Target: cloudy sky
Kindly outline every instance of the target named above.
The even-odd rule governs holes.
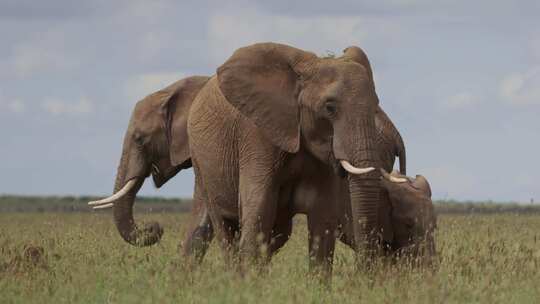
[[[125,128],[133,105],[144,96],[182,77],[195,74],[210,75],[236,48],[257,42],[270,41],[285,43],[323,55],[330,53],[340,54],[348,45],[358,45],[365,49],[371,59],[381,104],[401,131],[408,149],[409,174],[422,173],[430,179],[436,198],[528,201],[533,198],[540,202],[540,1],[395,0],[387,1],[343,1],[338,5],[326,0],[296,1],[284,0],[239,2],[229,1],[198,1],[194,4],[185,4],[179,1],[82,1],[52,0],[48,1],[0,0],[0,193],[19,194],[82,194],[105,195],[111,192]],[[189,171],[182,173],[157,192],[149,182],[141,191],[145,195],[192,196],[193,174]]]

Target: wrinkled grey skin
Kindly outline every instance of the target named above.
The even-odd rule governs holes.
[[[156,223],[150,224],[141,229],[134,224],[131,208],[137,191],[145,177],[152,173],[156,186],[159,187],[183,168],[191,167],[191,161],[185,151],[187,146],[186,123],[188,110],[196,94],[204,85],[208,79],[207,77],[191,77],[176,83],[165,89],[150,95],[138,104],[135,109],[127,132],[115,191],[132,178],[138,179],[138,186],[127,196],[115,202],[115,221],[120,232],[125,240],[135,245],[152,245],[162,236],[162,228]],[[344,214],[342,207],[326,210],[320,207],[320,199],[315,204],[309,203],[309,191],[314,187],[313,183],[305,182],[297,185],[293,192],[295,197],[303,197],[303,203],[296,203],[291,199],[291,208],[285,208],[285,212],[280,211],[276,216],[276,222],[273,228],[269,251],[273,252],[283,245],[288,239],[292,214],[300,212],[311,214],[310,231],[314,230],[320,234],[325,232],[319,227],[324,218],[320,215],[332,210],[335,214]],[[195,202],[197,216],[185,247],[186,253],[202,256],[213,234],[213,229],[203,203],[204,198],[200,178],[196,177]],[[393,164],[393,155],[398,155],[402,161],[400,163],[403,171],[405,166],[405,150],[399,133],[379,107],[380,119],[375,121],[378,130],[378,147],[387,144],[386,155],[391,155],[392,164],[383,166],[390,169]],[[315,233],[310,233],[310,253],[314,260],[321,260],[312,249],[320,244],[312,244],[314,239],[318,240]],[[233,232],[238,230],[238,225],[232,221],[227,223]],[[386,134],[381,134],[381,126],[391,126]],[[318,216],[313,214],[315,209],[321,209]],[[343,225],[340,219],[337,226]],[[176,132],[177,136],[170,136]],[[350,203],[348,208],[350,217]],[[325,183],[320,186],[329,186]]]
[[[428,181],[421,175],[411,178],[393,171],[390,175],[407,180],[402,183],[394,183],[388,179],[389,174],[384,171],[381,183],[389,197],[390,206],[381,206],[380,214],[389,217],[380,221],[378,230],[381,234],[381,253],[399,256],[405,255],[416,259],[427,264],[431,262],[436,253],[435,246],[434,231],[436,227],[436,217],[431,199],[431,191]],[[299,187],[295,193],[293,201],[294,207],[290,213],[279,214],[272,232],[272,239],[268,254],[273,255],[286,243],[292,231],[292,217],[298,213],[303,214],[310,211],[308,207],[316,203],[315,192],[308,187]],[[195,257],[198,263],[202,260],[213,237],[213,229],[211,221],[202,201],[197,201],[195,206],[196,212],[196,225],[189,230],[183,248],[186,255]],[[340,196],[339,214],[326,214],[327,218],[338,217],[339,221],[339,239],[354,250],[354,237],[352,227],[347,185],[341,179],[335,178],[344,195]],[[391,238],[385,238],[383,232],[384,226],[392,231]],[[387,209],[389,210],[387,214],[381,213]]]
[[[436,226],[436,218],[431,200],[431,192],[429,184],[423,176],[418,175],[414,179],[393,171],[390,175],[400,178],[406,178],[407,182],[398,184],[392,183],[386,178],[381,181],[387,201],[379,206],[379,212],[378,231],[380,235],[381,249],[387,254],[401,255],[405,254],[411,257],[420,258],[429,263],[435,255],[435,242],[433,233]],[[274,254],[286,243],[292,231],[292,217],[298,213],[305,214],[312,212],[323,212],[319,210],[310,210],[310,206],[316,206],[317,202],[316,195],[312,188],[300,185],[295,191],[292,202],[293,206],[292,210],[278,215],[272,233],[272,237],[269,253]],[[213,237],[213,229],[211,221],[202,201],[195,201],[195,218],[194,225],[188,230],[187,237],[183,248],[186,255],[195,257],[197,261],[201,261]],[[378,134],[379,149],[379,153],[387,156],[384,169],[389,171],[394,165],[395,155],[400,158],[400,168],[405,172],[405,148],[401,136],[387,115],[380,109],[376,118]],[[336,183],[340,188],[340,192],[338,214],[326,214],[327,218],[337,217],[339,224],[339,237],[341,241],[354,249],[354,237],[351,225],[351,211],[347,183],[336,177]]]
[[[381,172],[384,178],[381,181],[383,188],[387,189],[392,207],[391,220],[395,236],[391,245],[393,250],[398,251],[398,254],[403,254],[408,256],[424,258],[424,261],[430,263],[436,252],[434,235],[434,231],[437,225],[437,220],[433,205],[431,198],[432,193],[429,183],[425,177],[421,175],[416,175],[415,178],[407,177],[394,171],[389,175],[385,172]],[[398,178],[406,179],[406,182],[400,183],[393,182],[388,179],[391,175]]]
[[[370,66],[364,53],[357,47],[347,48],[344,56],[336,59],[319,58],[311,53],[280,44],[264,43],[238,49],[200,91],[192,105],[188,121],[188,133],[191,155],[197,181],[196,202],[203,201],[217,238],[224,249],[235,248],[234,242],[239,234],[238,249],[242,260],[258,260],[262,255],[261,248],[271,249],[290,234],[290,220],[295,213],[307,213],[311,261],[330,271],[340,217],[341,188],[343,181],[348,188],[354,243],[357,250],[372,250],[376,247],[377,209],[383,204],[378,170],[362,175],[346,174],[339,164],[340,160],[348,161],[355,167],[383,167],[377,150],[375,116],[379,108]],[[335,178],[335,172],[347,178],[343,180]]]
[[[136,181],[136,186],[124,196],[114,201],[113,213],[116,226],[123,239],[130,244],[138,246],[147,246],[156,243],[162,236],[163,230],[159,224],[154,222],[140,226],[135,223],[133,216],[133,206],[137,192],[147,177],[151,174],[156,187],[160,187],[182,169],[191,167],[191,162],[187,137],[187,117],[193,100],[198,91],[205,85],[209,78],[204,76],[193,76],[178,81],[163,89],[149,95],[137,103],[133,111],[124,139],[122,154],[118,168],[114,190],[114,194],[124,187],[131,180]]]
[[[186,157],[182,146],[187,146],[187,142],[184,137],[187,136],[187,115],[196,92],[201,89],[210,77],[196,76],[180,80],[168,87],[149,95],[137,104],[129,127],[126,136],[126,142],[123,154],[129,154],[141,151],[142,156],[133,158],[142,162],[129,162],[121,161],[119,168],[121,183],[119,187],[126,183],[121,177],[124,171],[138,172],[137,176],[144,175],[146,171],[134,168],[147,168],[154,163],[160,163],[161,170],[154,165],[151,173],[158,188],[174,176],[182,169],[191,167],[191,159]],[[213,236],[213,230],[203,202],[201,199],[197,180],[195,188],[193,216],[189,226],[187,237],[183,248],[186,256],[195,255],[199,261],[204,254]],[[377,111],[375,122],[377,129],[377,144],[386,169],[393,167],[395,155],[399,157],[401,170],[405,172],[405,147],[400,134],[383,110],[379,107]],[[156,241],[162,233],[162,229],[157,224],[147,225],[146,231],[133,234],[130,230],[121,232],[128,242],[137,245],[149,245]],[[285,232],[273,237],[272,242],[273,252],[288,240],[291,228],[286,226],[291,223],[287,213],[281,223],[276,225],[284,228],[275,230]],[[117,209],[124,210],[122,214],[128,214],[134,201],[134,194],[130,194],[127,198],[116,201]],[[341,226],[348,225],[347,219],[351,218],[348,197],[348,188],[344,187],[347,198],[340,208],[341,212],[345,217],[339,221]],[[380,226],[383,222],[386,226],[385,232],[390,232],[387,215],[389,207],[379,209]],[[312,203],[301,204],[302,198],[296,198],[297,203],[294,208],[295,212],[308,209],[303,205],[312,205]],[[117,222],[120,228],[131,222],[131,216],[119,218]],[[176,136],[176,145],[171,145],[172,140],[167,140],[173,132]],[[142,147],[135,143],[135,133],[139,134]],[[302,190],[296,190],[296,196],[310,197],[310,195],[302,195]],[[352,237],[350,233],[346,243],[352,244]],[[392,235],[388,233],[387,241],[391,243]],[[180,163],[180,166],[171,166],[173,162]],[[175,153],[169,152],[171,146]],[[131,237],[139,235],[139,239]]]

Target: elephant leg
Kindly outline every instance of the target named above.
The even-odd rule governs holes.
[[[237,194],[225,191],[219,186],[221,181],[220,174],[210,174],[212,167],[201,167],[196,158],[192,158],[196,181],[195,196],[197,199],[194,203],[199,206],[197,219],[201,220],[193,226],[192,233],[195,236],[192,248],[201,249],[199,255],[203,256],[210,242],[214,237],[217,241],[227,262],[230,262],[232,257],[236,255],[237,249],[237,241],[239,233],[239,224],[238,220],[234,218],[234,214],[226,211],[228,206],[236,206]]]
[[[339,182],[333,175],[329,174],[324,179],[324,177],[314,182],[313,192],[315,191],[313,205],[307,215],[309,235],[309,244],[310,270],[320,273],[325,277],[329,278],[331,275],[336,238],[338,234],[339,212],[338,202],[340,189]]]
[[[289,239],[292,232],[292,217],[288,216],[283,216],[285,217],[278,218],[274,227],[272,230],[272,235],[269,247],[269,259],[280,250],[285,244]]]
[[[272,234],[269,246],[269,252],[268,257],[270,258],[280,250],[285,244],[289,239],[292,232],[292,219],[294,215],[293,207],[294,205],[294,201],[292,198],[292,191],[293,187],[291,185],[287,185],[280,190],[278,205],[278,209],[274,226],[272,229]]]
[[[238,244],[239,228],[239,224],[237,220],[229,219],[217,216],[210,216],[211,222],[214,229],[215,236],[218,241],[224,255],[225,259],[227,263],[231,264],[236,261],[236,257],[238,253]]]
[[[263,262],[269,260],[260,258],[269,256],[269,247],[271,234],[276,218],[277,209],[278,191],[275,190],[269,176],[261,176],[261,174],[244,174],[240,174],[240,197],[241,229],[242,229],[239,247],[241,258],[244,262],[250,263],[258,261]]]
[[[189,230],[183,248],[183,255],[189,258],[193,258],[197,264],[201,263],[214,236],[214,232],[212,224],[206,208],[199,211],[195,220],[197,221],[196,225]]]
[[[325,276],[331,276],[332,270],[333,258],[335,246],[337,224],[327,220],[319,214],[313,215],[313,214],[308,215],[309,243],[310,270]]]
[[[197,263],[202,262],[210,243],[214,237],[214,233],[212,224],[205,202],[207,199],[199,176],[195,175],[195,190],[193,204],[194,205],[192,219],[188,230],[186,239],[183,245],[183,253],[187,258],[192,259]]]

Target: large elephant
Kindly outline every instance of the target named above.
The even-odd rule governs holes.
[[[200,91],[192,105],[188,120],[188,133],[191,156],[199,189],[195,195],[205,202],[217,237],[224,248],[230,248],[240,228],[239,250],[242,258],[252,260],[261,256],[261,248],[268,248],[278,216],[292,211],[291,201],[298,187],[313,188],[313,205],[305,206],[308,217],[310,252],[316,264],[331,265],[335,240],[334,232],[338,230],[338,218],[326,214],[338,214],[339,186],[333,185],[335,172],[348,178],[355,250],[372,252],[376,247],[377,208],[382,204],[379,167],[383,167],[377,151],[375,116],[378,106],[378,101],[370,67],[363,51],[356,47],[349,47],[342,58],[320,58],[309,52],[276,43],[261,43],[237,50]]]
[[[142,131],[149,139],[145,139],[147,152],[168,151],[170,140],[162,140],[170,137],[173,132],[178,136],[187,136],[187,117],[189,109],[195,95],[210,77],[196,76],[180,80],[165,88],[148,96],[137,104],[129,129]],[[377,140],[378,152],[382,159],[385,169],[390,170],[393,166],[395,157],[398,156],[400,160],[400,172],[406,172],[405,146],[399,132],[379,105],[375,117],[375,123],[377,130]],[[213,236],[213,230],[203,202],[196,199],[193,211],[195,215],[191,221],[186,240],[183,246],[185,255],[196,255],[198,260],[202,258]],[[182,165],[175,168],[170,168],[163,170],[154,169],[153,176],[158,187],[174,176],[180,169],[190,167],[190,159],[186,159],[186,155],[180,155]],[[392,232],[389,214],[389,205],[383,203],[379,209],[379,231],[384,231],[388,237],[384,238],[387,243],[392,243]],[[173,158],[178,155],[171,153],[145,153],[140,159],[144,159],[146,163],[153,163],[155,159],[159,159],[158,163],[167,164],[167,156],[171,157],[170,164],[174,162]],[[274,235],[271,248],[275,251],[285,243],[289,236],[292,227],[283,227],[275,231],[288,231],[288,234]],[[345,220],[350,218],[350,206],[347,195],[345,201],[340,201],[342,218],[340,225],[350,227],[350,223]],[[97,202],[90,202],[96,209],[112,207],[116,201],[120,205],[127,201],[123,199],[108,198]],[[352,243],[351,231],[343,234],[344,242],[351,245]],[[148,245],[153,242],[143,241],[129,241],[138,245]],[[162,231],[153,224],[146,232]],[[183,138],[176,138],[175,142],[186,145],[187,141]],[[168,172],[164,177],[158,178],[157,172]],[[136,147],[133,143],[129,145],[125,145],[124,150]],[[282,220],[281,224],[290,224],[289,220]],[[123,163],[120,167],[121,169],[129,164]],[[157,149],[149,148],[150,146],[161,147]],[[172,121],[176,122],[172,130]],[[177,145],[175,151],[180,150]],[[141,233],[137,232],[136,236]]]
[[[404,205],[398,200],[389,201],[386,187],[383,194],[386,199],[378,206],[378,221],[376,230],[380,236],[380,243],[385,251],[394,252],[411,245],[406,240],[415,238],[409,230],[404,231],[403,227],[397,219],[405,217],[398,213],[406,211],[401,208],[399,210],[391,207]],[[394,166],[395,158],[399,157],[399,170],[405,174],[406,170],[406,160],[405,147],[402,137],[393,123],[379,105],[375,115],[375,122],[377,134],[376,138],[378,153],[382,161],[384,170],[390,171]],[[290,203],[292,207],[285,213],[279,215],[273,228],[269,253],[273,254],[283,246],[289,238],[292,231],[292,217],[299,213],[325,212],[325,210],[316,210],[316,202],[312,201],[318,193],[312,193],[313,187],[303,187],[304,183],[299,183],[295,189],[293,197]],[[199,263],[204,256],[209,245],[213,238],[213,226],[203,200],[196,198],[194,202],[194,218],[190,221],[191,225],[188,229],[185,241],[182,243],[185,256],[194,256]],[[326,213],[327,216],[337,216],[341,241],[354,249],[354,240],[351,223],[351,209],[348,184],[342,179],[335,175],[336,182],[330,184],[339,185],[339,194],[337,214],[333,215]],[[425,215],[417,208],[418,204],[407,204],[412,210],[406,210],[407,222],[426,222]]]
[[[137,167],[152,166],[152,172],[156,186],[160,186],[177,173],[180,169],[190,167],[191,161],[185,153],[187,145],[186,134],[186,126],[187,114],[193,98],[209,78],[198,76],[182,80],[147,97],[139,103],[134,111],[126,136],[123,155],[135,153],[130,151],[135,147],[141,146],[141,155],[134,159],[144,162]],[[136,192],[138,188],[122,187],[117,184],[127,185],[130,179],[122,178],[129,164],[137,164],[137,162],[126,162],[123,156],[121,163],[114,196],[107,199],[91,203],[98,208],[109,207],[116,203],[116,209],[125,210],[127,205],[130,209],[121,213],[130,215],[119,219],[115,210],[115,219],[120,232],[126,241],[136,245],[150,245],[157,241],[163,232],[157,223],[148,225],[143,229],[138,229],[134,224],[131,209]],[[392,168],[395,155],[400,157],[400,170],[405,173],[405,151],[402,139],[397,130],[381,108],[377,107],[375,118],[378,152],[387,171]],[[198,252],[203,254],[212,236],[213,230],[203,204],[201,195],[196,186],[195,211],[198,215],[192,223],[188,239],[184,248],[187,254]],[[285,243],[290,233],[289,211],[285,217],[281,217],[276,224],[270,250],[275,251]],[[379,229],[388,232],[393,231],[388,211],[388,202],[383,202],[379,211]],[[370,76],[371,72],[367,58],[358,48],[349,48],[341,59],[346,60],[353,58],[367,66]],[[350,219],[350,205],[348,195],[339,209],[341,215],[345,215],[345,219]],[[342,240],[348,244],[352,244],[351,231],[345,230]],[[135,129],[139,137],[140,145],[131,143],[135,138]],[[303,187],[296,187],[295,194],[302,196]],[[120,228],[128,226],[132,232],[126,233]],[[302,204],[297,202],[294,208],[297,212]],[[149,176],[148,168],[146,173],[141,172],[138,176]],[[122,225],[121,221],[127,218],[129,225]],[[297,201],[310,201],[306,198]],[[384,240],[391,240],[391,235]],[[345,225],[343,220],[339,225]],[[173,133],[178,137],[172,138]],[[121,187],[125,191],[118,191]],[[156,163],[161,164],[159,168]]]
[[[114,190],[114,195],[107,198],[88,203],[96,209],[114,207],[114,219],[117,229],[124,240],[131,244],[138,246],[147,246],[155,243],[162,237],[163,229],[159,224],[154,222],[145,224],[141,228],[135,223],[132,210],[135,198],[146,177],[152,175],[155,186],[159,188],[182,169],[192,167],[187,138],[187,120],[190,107],[196,95],[210,78],[203,76],[193,76],[178,81],[163,89],[149,95],[137,103],[133,111],[124,139],[122,154],[118,168]]]
[[[385,196],[389,200],[384,200],[378,209],[378,223],[376,231],[380,234],[380,248],[384,254],[400,255],[405,254],[421,261],[430,262],[435,253],[434,230],[436,226],[436,218],[431,200],[431,190],[428,182],[423,176],[417,175],[414,179],[393,171],[391,175],[385,172],[393,168],[396,155],[400,160],[400,171],[406,172],[405,148],[401,135],[387,115],[379,108],[375,117],[377,131],[378,153],[383,156],[383,165],[382,172],[384,178],[381,182]],[[317,202],[317,189],[309,187],[309,183],[301,183],[295,187],[294,194],[290,202],[292,208],[277,215],[273,229],[268,253],[273,256],[288,240],[292,231],[292,217],[299,213],[310,214],[321,212],[327,219],[338,217],[339,239],[351,248],[355,249],[351,217],[351,208],[347,183],[335,176],[336,181],[328,184],[339,185],[338,209],[319,209]],[[201,261],[213,237],[213,226],[203,201],[195,200],[194,212],[196,217],[191,220],[192,225],[188,230],[186,239],[183,244],[184,255],[193,256],[197,262]],[[312,230],[317,223],[310,226]],[[338,213],[333,215],[332,210]]]

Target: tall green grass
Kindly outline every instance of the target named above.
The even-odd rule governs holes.
[[[225,263],[217,246],[213,243],[202,265],[196,269],[183,260],[179,252],[179,244],[185,234],[187,214],[145,214],[138,217],[145,220],[158,220],[165,228],[165,235],[158,245],[146,248],[135,248],[125,243],[117,233],[110,214],[96,213],[0,213],[0,303],[7,303],[536,303],[540,298],[540,238],[540,215],[440,215],[438,224],[437,239],[439,267],[433,270],[378,264],[368,273],[355,271],[352,251],[341,244],[337,246],[331,289],[308,274],[306,225],[303,217],[297,220],[292,238],[264,271],[254,270],[241,276]],[[25,247],[40,246],[44,248],[44,257],[35,263],[24,256]]]

